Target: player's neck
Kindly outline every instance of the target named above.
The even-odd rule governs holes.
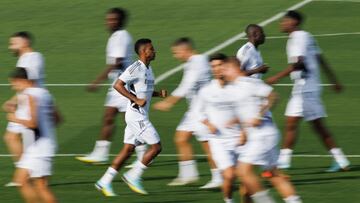
[[[28,48],[21,49],[19,52],[19,56],[21,56],[27,53],[33,52],[33,49],[30,47],[26,47]]]
[[[249,41],[252,45],[253,43],[253,46],[257,49],[258,48],[258,44],[254,41],[256,40],[250,39],[249,40]]]
[[[223,79],[218,78],[217,80],[222,88],[223,87],[224,87],[226,83]]]
[[[139,60],[144,63],[144,64],[148,69],[151,61],[152,60],[147,59],[144,57],[139,57]]]
[[[288,33],[289,35],[294,32],[297,31],[301,30],[300,29],[299,27],[296,27],[288,31]]]

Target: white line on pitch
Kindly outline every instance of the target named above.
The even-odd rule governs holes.
[[[358,0],[314,0],[312,1],[323,2],[347,2],[356,3],[360,3],[360,1]]]

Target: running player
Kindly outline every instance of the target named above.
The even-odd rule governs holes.
[[[134,167],[123,175],[122,178],[124,181],[134,191],[141,194],[147,194],[141,183],[141,177],[144,171],[159,153],[160,153],[161,149],[160,137],[152,124],[149,120],[148,114],[150,103],[152,96],[166,97],[166,91],[154,92],[154,78],[150,62],[155,59],[155,50],[150,39],[139,39],[135,44],[135,51],[140,58],[130,66],[121,75],[114,85],[115,89],[131,101],[128,106],[125,116],[125,120],[127,125],[125,129],[124,142],[124,146],[100,180],[95,184],[96,188],[102,191],[105,196],[116,196],[112,189],[111,183],[123,164],[131,155],[137,146],[146,144],[151,145],[144,155],[142,161],[137,161]]]
[[[45,74],[44,73],[44,59],[41,53],[37,52],[32,48],[33,40],[32,35],[28,32],[23,31],[15,33],[10,37],[9,44],[9,49],[18,59],[16,67],[21,67],[25,68],[28,74],[29,79],[34,81],[36,86],[43,87],[44,83]],[[27,130],[24,126],[18,123],[9,122],[4,137],[5,142],[10,152],[13,156],[14,162],[17,162],[25,148],[34,142],[34,136],[31,135],[21,136],[25,133],[33,133]],[[7,112],[14,112],[20,118],[26,119],[26,113],[27,109],[23,105],[19,105],[23,99],[23,95],[20,93],[18,93],[14,96],[4,104],[4,110]],[[13,186],[17,186],[18,184],[14,182],[11,182],[5,185],[9,187]]]
[[[211,157],[208,142],[208,132],[205,126],[201,124],[197,114],[194,112],[197,94],[201,87],[208,83],[210,80],[211,76],[209,64],[207,57],[196,53],[192,40],[188,38],[180,38],[174,42],[172,48],[173,56],[180,61],[186,62],[184,66],[184,72],[182,80],[178,87],[174,90],[170,96],[159,102],[154,105],[155,110],[168,111],[185,96],[188,102],[188,110],[185,114],[181,122],[176,129],[175,138],[175,143],[178,151],[179,161],[179,169],[178,176],[171,182],[167,185],[173,186],[184,185],[194,182],[198,180],[198,172],[196,162],[193,157],[193,151],[190,142],[191,137],[195,134],[197,139],[201,144],[204,150],[207,155],[209,164],[211,169],[212,178],[208,183],[200,188],[204,189],[221,187],[222,181],[220,170],[216,168],[216,166]]]
[[[11,83],[14,90],[23,94],[24,100],[20,105],[25,105],[28,110],[28,114],[26,119],[17,117],[16,113],[8,113],[7,117],[9,121],[21,124],[29,130],[31,130],[35,136],[35,141],[28,146],[25,150],[16,166],[17,168],[15,174],[15,182],[20,184],[19,188],[22,195],[26,202],[39,202],[53,203],[57,202],[55,197],[48,187],[48,178],[52,173],[52,158],[55,154],[56,148],[55,128],[56,120],[54,105],[52,97],[46,89],[37,87],[37,85],[33,80],[29,80],[27,72],[25,68],[17,68],[11,77]],[[24,134],[26,137],[28,134]]]
[[[255,203],[273,203],[274,201],[263,188],[259,179],[255,172],[255,167],[260,166],[265,170],[271,172],[271,176],[269,176],[269,180],[282,197],[286,203],[302,203],[300,197],[296,194],[295,189],[291,183],[281,173],[276,166],[279,151],[277,145],[278,145],[279,135],[277,128],[273,121],[272,117],[267,116],[266,112],[272,107],[276,99],[276,95],[271,86],[265,84],[262,80],[246,77],[246,73],[240,70],[240,63],[235,57],[227,59],[223,73],[225,80],[229,83],[233,83],[232,87],[231,94],[238,101],[236,111],[239,121],[246,129],[247,140],[241,151],[239,158],[238,173],[242,182]]]
[[[238,51],[236,55],[236,56],[242,63],[241,69],[247,74],[245,75],[256,78],[261,79],[263,74],[267,72],[269,68],[268,66],[264,65],[262,57],[260,52],[258,48],[261,45],[265,42],[265,35],[262,27],[258,25],[254,24],[249,24],[245,30],[246,35],[247,33],[248,42],[241,47]]]
[[[336,92],[340,92],[342,88],[331,69],[329,65],[325,60],[315,40],[311,34],[305,31],[300,28],[303,21],[302,15],[296,11],[288,11],[281,21],[281,30],[289,35],[287,43],[287,53],[289,66],[286,69],[267,80],[268,84],[274,84],[282,78],[289,75],[294,82],[292,93],[285,112],[286,118],[285,136],[284,141],[278,162],[279,168],[290,168],[291,164],[291,157],[297,136],[297,132],[300,122],[303,118],[310,123],[315,131],[319,136],[326,147],[333,156],[334,160],[334,164],[326,171],[330,172],[334,172],[342,170],[347,170],[350,164],[341,149],[337,146],[333,137],[323,121],[326,114],[321,99],[321,93],[319,69],[319,64],[334,85],[333,87]]]
[[[99,84],[107,78],[115,82],[118,77],[132,62],[132,38],[128,31],[125,28],[128,17],[126,10],[119,8],[112,8],[107,12],[106,19],[106,25],[111,35],[108,40],[106,48],[106,63],[107,65],[103,72],[96,78],[88,88],[89,91],[93,91],[97,90]],[[123,118],[127,107],[128,99],[117,92],[112,85],[108,90],[105,105],[105,110],[103,118],[103,125],[101,131],[99,140],[96,141],[93,151],[85,157],[77,157],[78,160],[89,163],[101,163],[107,161],[111,143],[110,139],[113,133],[116,124],[114,124],[116,115],[120,112]],[[140,151],[139,155],[141,156],[143,147],[141,146],[136,149]]]

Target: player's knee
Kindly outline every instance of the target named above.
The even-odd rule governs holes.
[[[156,144],[151,146],[151,150],[152,150],[154,154],[158,154],[161,153],[162,149],[162,146],[160,144]]]
[[[224,179],[227,180],[234,180],[235,178],[235,173],[232,171],[224,171],[223,176]]]

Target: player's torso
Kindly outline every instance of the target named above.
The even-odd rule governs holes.
[[[45,82],[44,80],[45,78],[45,64],[44,59],[41,53],[37,52],[30,52],[24,54],[20,56],[17,62],[16,67],[20,67],[25,68],[28,74],[28,78],[32,80],[35,80],[37,84],[39,87],[43,87]]]
[[[263,60],[260,51],[256,49],[254,45],[252,43],[248,42],[240,48],[237,54],[237,58],[241,61],[241,69],[245,70],[246,71],[252,70],[259,67],[263,65]],[[255,74],[252,74],[250,77],[261,79],[263,74],[259,73]]]

